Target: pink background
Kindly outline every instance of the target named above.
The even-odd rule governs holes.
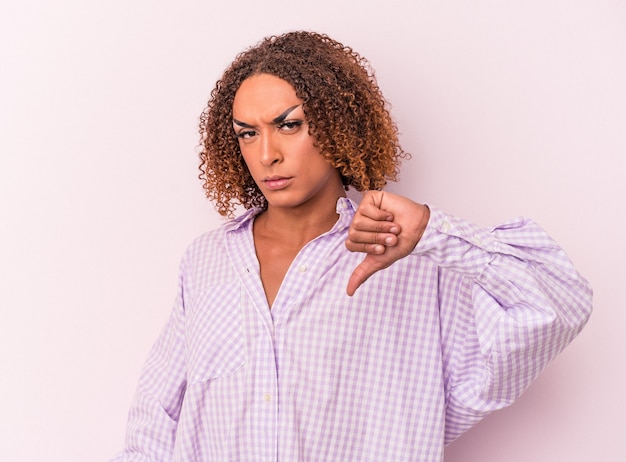
[[[143,359],[167,317],[174,296],[178,259],[191,239],[221,222],[202,193],[196,165],[197,118],[215,81],[235,54],[266,35],[301,28],[323,31],[354,47],[371,61],[413,159],[403,165],[401,182],[390,188],[487,226],[521,214],[534,218],[560,242],[595,289],[595,311],[587,328],[513,407],[492,415],[447,449],[446,462],[625,461],[626,316],[624,231],[626,223],[626,4],[623,0],[441,1],[239,1],[217,6],[207,1],[40,1],[4,3],[0,13],[0,268],[0,397],[0,455],[10,462],[105,460],[121,448],[126,416]]]

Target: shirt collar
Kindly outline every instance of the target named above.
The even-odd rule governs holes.
[[[337,202],[336,211],[339,215],[339,218],[329,233],[339,232],[349,227],[357,207],[355,203],[352,199],[345,197],[340,197]],[[243,214],[231,220],[224,224],[224,228],[226,232],[239,230],[248,226],[255,216],[262,212],[262,209],[258,208],[251,208],[243,213]]]

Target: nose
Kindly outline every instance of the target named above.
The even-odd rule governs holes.
[[[260,151],[260,160],[261,164],[268,167],[273,165],[281,161],[282,157],[280,146],[280,144],[272,133],[266,133],[261,136]]]

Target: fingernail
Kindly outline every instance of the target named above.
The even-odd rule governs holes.
[[[386,239],[385,237],[385,243],[388,245],[392,245],[394,241],[395,240],[391,237],[387,237]]]
[[[389,231],[390,232],[394,234],[396,234],[400,231],[399,230],[396,226],[392,226]]]

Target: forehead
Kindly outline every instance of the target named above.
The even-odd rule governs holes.
[[[282,79],[272,75],[266,74],[260,74],[249,77],[245,80],[236,92],[233,104],[233,117],[239,120],[247,120],[247,118],[267,117],[272,118],[283,112],[286,108],[301,104],[302,100],[297,97],[294,89],[289,83]]]

